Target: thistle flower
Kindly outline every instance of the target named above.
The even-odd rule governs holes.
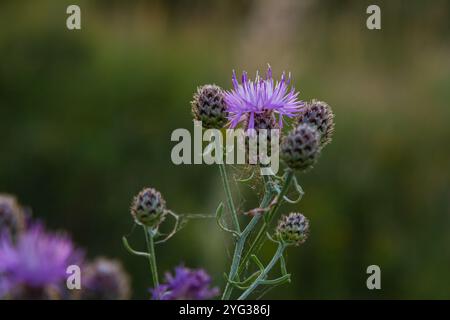
[[[80,294],[80,299],[109,300],[119,300],[128,299],[130,295],[130,283],[128,274],[124,270],[120,262],[115,260],[111,260],[104,258],[97,258],[92,262],[84,266],[83,270],[82,283]]]
[[[131,205],[131,213],[136,222],[136,223],[150,227],[155,228],[164,220],[167,213],[166,210],[166,205],[165,201],[162,197],[160,192],[153,188],[145,188],[137,194],[134,198]]]
[[[25,216],[24,212],[22,208],[17,201],[16,198],[10,195],[0,194],[0,232],[7,230],[12,234],[15,234],[20,231],[24,229],[25,220]]]
[[[300,124],[284,138],[281,147],[281,156],[289,168],[302,171],[311,167],[316,161],[320,153],[320,135],[316,128],[307,124]]]
[[[321,148],[330,142],[334,129],[334,115],[329,105],[323,101],[313,100],[306,104],[306,106],[299,115],[298,120],[298,124],[304,123],[309,124],[315,126],[321,135]]]
[[[223,90],[219,86],[207,84],[197,88],[197,92],[194,94],[193,101],[191,102],[193,118],[198,121],[202,121],[202,126],[205,128],[213,128],[220,129],[224,127],[227,121],[227,114]]]
[[[0,283],[0,287],[9,294],[16,297],[24,298],[41,294],[43,298],[48,298],[48,293],[50,288],[56,288],[66,276],[66,270],[69,265],[81,263],[81,254],[66,235],[60,234],[47,233],[41,225],[33,225],[27,230],[19,235],[14,243],[10,235],[5,233],[1,236],[0,243]]]
[[[287,79],[285,73],[282,74],[281,80],[275,82],[272,76],[272,71],[269,65],[265,79],[261,79],[258,72],[254,81],[248,79],[247,73],[243,71],[241,85],[237,79],[236,74],[233,70],[232,80],[234,89],[230,91],[225,92],[225,101],[227,105],[228,117],[231,128],[235,128],[241,121],[247,121],[247,129],[251,129],[255,128],[255,119],[256,115],[269,111],[279,115],[279,126],[282,127],[283,123],[283,116],[292,117],[296,116],[304,104],[297,100],[298,94],[293,87],[289,90],[290,80],[290,74]]]
[[[159,285],[156,289],[151,290],[153,299],[158,300],[204,300],[213,298],[219,294],[218,288],[210,288],[211,278],[203,269],[190,269],[180,266],[175,269],[175,274],[166,273],[165,279],[167,283]]]
[[[290,213],[288,216],[284,215],[279,221],[276,231],[276,236],[281,240],[288,244],[295,245],[299,245],[305,242],[308,237],[309,233],[309,221],[303,214],[299,213]]]

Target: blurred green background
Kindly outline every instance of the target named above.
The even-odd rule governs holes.
[[[450,9],[450,1],[298,1],[294,0],[230,1],[205,0],[135,1],[76,1],[82,12],[82,31],[66,30],[66,7],[75,1],[4,1],[0,5],[0,191],[16,194],[21,202],[32,207],[34,216],[44,220],[50,228],[68,230],[79,245],[87,249],[89,258],[98,255],[120,258],[131,275],[135,298],[147,298],[151,281],[147,261],[128,254],[121,245],[121,236],[130,232],[132,224],[128,209],[131,199],[143,186],[154,186],[162,192],[170,209],[180,213],[212,213],[223,197],[217,167],[204,165],[174,166],[170,159],[170,133],[177,128],[193,129],[189,102],[197,85],[213,82],[226,88],[231,88],[231,70],[254,72],[271,64],[277,78],[283,70],[291,71],[302,99],[318,98],[328,102],[336,113],[336,128],[333,143],[327,147],[315,169],[299,177],[306,194],[301,204],[283,206],[282,212],[301,211],[311,219],[311,237],[303,247],[288,250],[288,268],[293,274],[293,282],[269,292],[267,298],[450,298]],[[230,239],[217,229],[214,221],[193,221],[169,242],[157,247],[160,270],[168,270],[182,262],[191,267],[205,267],[213,276],[215,284],[222,285],[231,249]],[[366,28],[366,7],[377,3],[381,8],[382,30],[372,32]],[[382,290],[369,291],[366,287],[366,267],[372,264],[380,265]],[[239,185],[240,207],[248,209],[255,205],[258,186]],[[135,247],[143,246],[143,237],[135,231],[130,239]],[[273,249],[269,245],[262,258],[269,259]]]

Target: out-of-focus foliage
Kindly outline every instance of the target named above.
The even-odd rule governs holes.
[[[368,31],[365,26],[367,1],[192,1],[79,1],[82,11],[82,31],[68,31],[65,26],[67,1],[40,1],[2,1],[0,8],[0,191],[17,194],[21,202],[31,205],[35,214],[53,228],[67,229],[92,256],[100,254],[120,258],[132,275],[135,298],[149,297],[150,274],[145,260],[128,255],[119,239],[131,230],[130,200],[144,186],[154,186],[162,192],[169,208],[180,213],[211,213],[222,197],[217,168],[205,165],[175,166],[170,161],[171,131],[181,127],[192,128],[189,102],[197,86],[204,83],[215,83],[229,89],[232,68],[254,72],[270,63],[277,74],[283,70],[290,70],[303,99],[317,98],[330,103],[336,115],[335,139],[324,152],[315,169],[299,177],[306,194],[300,205],[282,207],[284,212],[301,211],[311,220],[311,236],[302,247],[289,250],[288,267],[293,273],[292,284],[271,291],[269,298],[450,298],[450,231],[450,59],[449,1],[379,1],[382,9],[382,31]],[[182,262],[191,267],[206,267],[217,284],[223,283],[222,272],[228,268],[225,252],[230,249],[227,239],[211,221],[193,221],[169,242],[157,247],[160,268],[168,270]],[[366,267],[372,264],[380,265],[382,272],[382,290],[373,292],[366,289]],[[248,197],[253,189],[240,185],[241,200]],[[144,244],[137,232],[130,237],[135,247]],[[263,258],[268,259],[273,248],[267,247]],[[251,208],[256,198],[240,205]]]

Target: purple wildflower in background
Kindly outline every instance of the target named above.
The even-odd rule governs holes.
[[[241,85],[237,79],[236,74],[233,70],[232,80],[234,89],[225,93],[225,101],[227,105],[228,116],[231,128],[235,128],[241,121],[248,121],[248,129],[254,129],[254,119],[256,114],[261,114],[268,111],[278,114],[279,118],[279,126],[282,128],[283,116],[294,117],[298,114],[304,103],[297,99],[299,94],[292,86],[289,91],[290,79],[290,73],[287,78],[283,71],[280,81],[275,82],[272,76],[272,71],[269,65],[265,79],[260,78],[258,72],[254,81],[248,79],[247,73],[243,71]]]
[[[0,277],[3,281],[0,285],[4,291],[11,289],[15,286],[26,286],[32,288],[37,288],[54,285],[57,286],[66,276],[66,269],[69,265],[77,263],[81,260],[81,253],[75,249],[74,245],[67,236],[61,234],[47,233],[41,225],[37,224],[32,226],[17,237],[16,241],[12,240],[10,235],[6,233],[1,236],[0,241]]]
[[[210,276],[202,269],[191,269],[181,266],[180,266],[175,269],[175,274],[166,273],[166,283],[160,285],[156,288],[152,290],[152,297],[156,300],[204,300],[213,298],[219,294],[218,288],[210,288],[211,280]]]

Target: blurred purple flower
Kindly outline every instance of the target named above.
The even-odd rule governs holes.
[[[166,273],[166,283],[159,286],[152,290],[152,297],[156,300],[204,300],[213,298],[219,294],[218,288],[210,288],[211,278],[203,269],[190,269],[180,266],[175,269],[175,275],[168,273]]]
[[[83,269],[82,284],[82,288],[80,292],[80,299],[105,300],[117,300],[128,299],[130,295],[130,282],[128,274],[125,271],[119,261],[107,259],[102,257],[94,259],[94,261],[85,265]]]
[[[240,121],[248,120],[248,129],[254,129],[254,120],[255,114],[259,114],[270,111],[278,114],[280,127],[282,127],[283,116],[292,117],[296,116],[304,104],[297,99],[299,93],[292,87],[289,91],[290,79],[290,73],[287,79],[284,71],[280,81],[275,82],[272,76],[272,71],[269,65],[265,79],[260,78],[258,72],[254,81],[248,79],[247,73],[243,72],[241,85],[237,79],[236,74],[233,70],[232,82],[235,89],[225,92],[225,101],[227,105],[228,117],[230,121],[230,127],[235,128]]]
[[[14,235],[15,234],[21,231],[25,228],[25,211],[14,196],[6,194],[0,194],[0,233],[7,231]]]
[[[36,288],[43,287],[49,285],[58,285],[66,276],[66,269],[69,265],[81,263],[82,253],[76,249],[70,239],[65,235],[61,234],[47,233],[41,225],[37,224],[32,226],[21,234],[13,241],[10,235],[5,232],[0,238],[0,279],[2,279],[0,286],[4,292],[17,285],[23,285]]]

